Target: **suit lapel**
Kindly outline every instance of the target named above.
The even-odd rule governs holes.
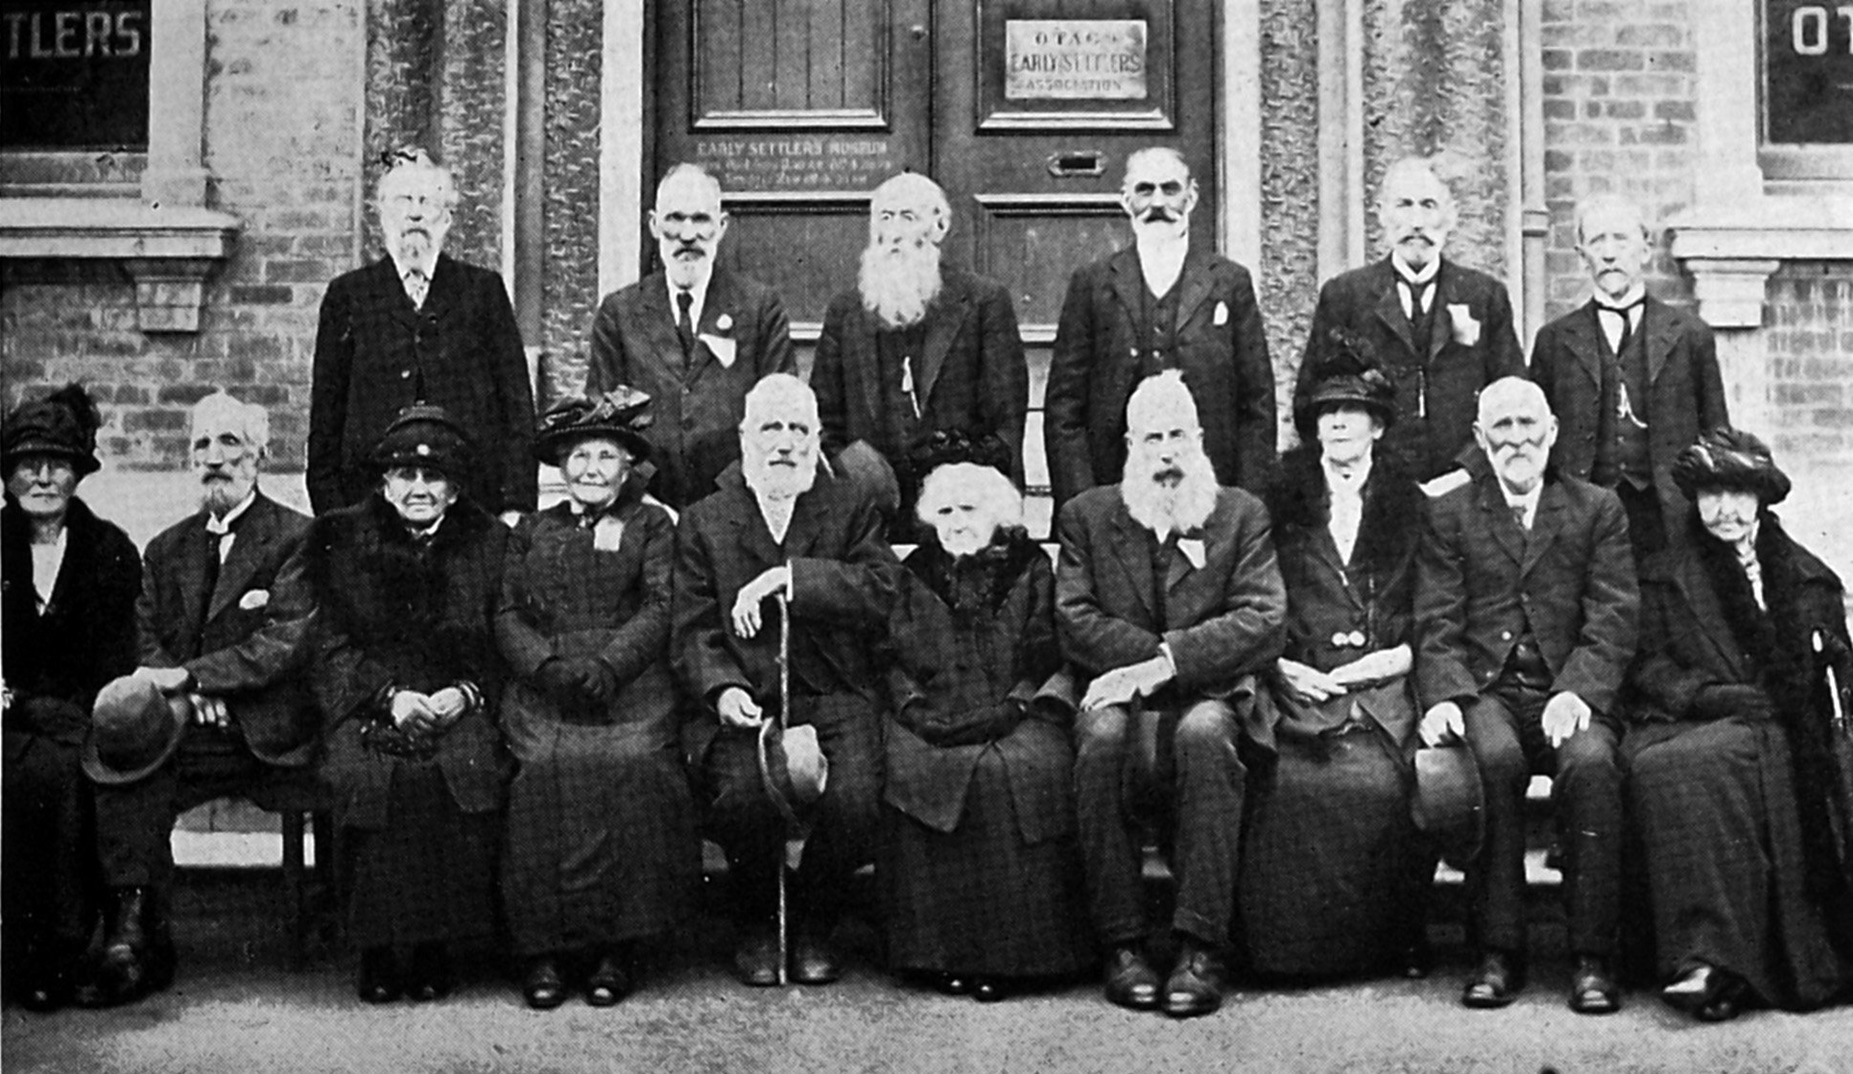
[[[1521,575],[1528,574],[1544,556],[1555,539],[1563,521],[1562,516],[1565,509],[1565,494],[1561,485],[1556,482],[1547,482],[1543,488],[1529,538],[1526,543],[1520,569]]]
[[[821,494],[824,486],[833,479],[820,471],[813,489],[799,496],[794,506],[793,516],[783,546],[782,560],[808,555],[818,540],[825,526],[828,497]]]
[[[1566,345],[1578,360],[1578,364],[1588,376],[1599,392],[1602,381],[1602,368],[1605,346],[1597,306],[1592,298],[1578,314],[1566,321]]]
[[[1386,259],[1378,263],[1380,267],[1376,281],[1379,289],[1378,298],[1374,308],[1377,316],[1402,343],[1408,354],[1415,355],[1412,325],[1403,310],[1396,282],[1395,271]]]
[[[181,625],[190,632],[193,624],[203,624],[206,619],[205,608],[210,602],[211,595],[203,592],[205,577],[205,557],[210,554],[212,544],[205,529],[205,511],[193,515],[181,545],[181,557],[177,567],[180,580],[179,593],[182,610]]]
[[[742,486],[736,508],[728,514],[736,530],[736,543],[744,558],[757,568],[753,572],[784,562],[782,550],[774,541],[752,492]],[[797,523],[794,511],[793,527]]]
[[[1135,247],[1129,245],[1112,256],[1109,261],[1113,287],[1123,307],[1127,323],[1136,326],[1143,308],[1146,287]]]
[[[1667,361],[1678,336],[1677,327],[1658,302],[1650,297],[1643,303],[1641,331],[1647,359],[1647,384],[1654,384]]]
[[[410,298],[405,292],[396,263],[388,254],[376,263],[376,272],[373,284],[382,297],[392,317],[409,331],[416,332],[421,318],[421,310],[413,305]],[[440,255],[439,265],[434,266],[433,277],[427,288],[427,308],[431,307],[436,290],[442,259]]]
[[[691,383],[699,379],[710,366],[719,364],[719,360],[699,337],[704,334],[719,337],[730,337],[734,326],[739,323],[739,298],[731,274],[717,265],[711,275],[700,322],[696,327],[696,339],[693,356],[686,370],[685,381]],[[719,323],[723,318],[727,318],[729,329],[721,330]],[[736,349],[736,362],[739,357]]]
[[[1329,571],[1352,604],[1358,608],[1364,604],[1352,581],[1352,573],[1341,557],[1328,527],[1320,524],[1309,531],[1309,546],[1316,562]],[[1361,530],[1357,541],[1362,542],[1364,536]],[[1352,553],[1356,556],[1357,550],[1356,544]]]
[[[207,621],[215,618],[244,593],[247,584],[266,555],[266,547],[274,536],[269,502],[260,493],[238,524],[237,535],[221,568],[207,612]]]
[[[1459,304],[1454,289],[1457,274],[1451,271],[1451,265],[1444,257],[1438,266],[1431,303],[1432,320],[1430,328],[1427,361],[1432,362],[1454,335],[1450,305]]]
[[[1125,576],[1126,583],[1149,615],[1155,620],[1156,605],[1148,546],[1149,532],[1132,519],[1121,496],[1116,502],[1113,523],[1115,534],[1111,544],[1112,560]]]
[[[924,412],[950,348],[969,312],[971,294],[962,286],[945,288],[928,313],[925,346],[920,369],[918,373],[917,396]]]
[[[681,380],[687,371],[680,340],[675,328],[675,314],[670,304],[666,279],[661,273],[646,277],[639,287],[639,302],[643,312],[642,321],[649,343],[647,359],[657,364],[670,380]]]
[[[1214,282],[1212,270],[1207,257],[1193,244],[1187,250],[1178,281],[1179,295],[1175,318],[1175,328],[1180,333],[1194,312],[1211,294]]]
[[[1485,530],[1490,533],[1504,552],[1517,564],[1524,563],[1526,542],[1522,533],[1517,526],[1498,486],[1498,478],[1489,472],[1476,483],[1476,492]]]

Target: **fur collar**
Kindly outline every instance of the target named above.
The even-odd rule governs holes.
[[[1000,529],[989,546],[970,557],[957,561],[931,539],[917,547],[904,561],[904,566],[955,612],[973,613],[982,610],[993,615],[1002,607],[1016,583],[1028,568],[1033,557],[1045,554],[1020,526]]]
[[[1363,487],[1363,514],[1351,563],[1370,575],[1381,577],[1408,560],[1419,538],[1424,496],[1404,465],[1388,452],[1378,451],[1373,454],[1372,470]],[[1307,540],[1330,521],[1330,500],[1318,446],[1304,445],[1285,454],[1267,499],[1278,542],[1286,544]]]

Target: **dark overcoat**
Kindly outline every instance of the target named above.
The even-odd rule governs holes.
[[[303,676],[311,656],[309,636],[315,604],[307,581],[305,547],[310,518],[259,493],[236,524],[236,534],[210,595],[203,590],[208,556],[216,555],[204,509],[169,527],[150,541],[145,552],[141,595],[135,607],[140,630],[140,660],[146,666],[187,668],[201,693],[222,697],[253,754],[270,765],[305,765],[313,754],[322,722]]]
[[[1644,343],[1651,393],[1644,405],[1654,486],[1669,540],[1682,537],[1690,502],[1672,481],[1671,468],[1677,455],[1696,440],[1700,433],[1728,423],[1727,405],[1711,329],[1696,317],[1649,297],[1645,300],[1639,332]],[[1560,472],[1588,481],[1597,456],[1604,362],[1609,349],[1593,301],[1541,327],[1532,350],[1530,374],[1544,391],[1560,426],[1551,460]]]
[[[1388,257],[1333,278],[1322,285],[1294,390],[1294,415],[1302,440],[1312,440],[1310,396],[1317,374],[1333,353],[1330,334],[1335,327],[1358,338],[1373,350],[1396,389],[1397,419],[1379,444],[1380,453],[1398,455],[1420,482],[1460,466],[1474,466],[1479,455],[1472,436],[1479,389],[1501,377],[1526,374],[1525,359],[1516,335],[1510,299],[1505,286],[1497,279],[1444,258],[1437,273],[1429,345],[1425,354],[1416,353],[1410,321],[1403,311],[1394,269]]]
[[[1022,445],[1028,400],[1028,373],[1014,308],[1008,291],[994,281],[949,268],[943,272],[941,291],[928,307],[922,326],[925,343],[914,368],[916,393],[922,407],[913,442],[902,444],[898,430],[885,420],[877,341],[883,326],[863,305],[859,290],[838,294],[828,307],[810,379],[817,396],[826,452],[832,456],[857,439],[866,441],[894,465],[906,489],[918,485],[911,477],[910,450],[937,430],[957,430],[973,441],[998,445],[1011,461],[1009,474],[1020,486],[1023,479]]]
[[[390,257],[334,278],[329,284],[321,306],[313,359],[306,481],[316,515],[366,500],[378,483],[368,457],[399,409],[418,401],[444,406],[472,438],[475,464],[461,479],[476,502],[494,513],[535,508],[539,474],[530,450],[536,416],[524,348],[504,284],[499,274],[439,254],[423,308],[413,307]]]
[[[1172,555],[1164,582],[1163,617],[1159,618],[1152,561],[1153,534],[1131,518],[1117,484],[1090,489],[1063,507],[1058,523],[1060,546],[1056,586],[1056,612],[1062,651],[1076,669],[1080,686],[1101,673],[1155,657],[1167,643],[1176,667],[1175,690],[1188,697],[1232,697],[1248,676],[1270,667],[1282,650],[1287,602],[1265,508],[1258,499],[1241,489],[1219,488],[1214,509],[1193,539],[1203,541],[1202,566],[1194,567],[1180,550]]]
[[[1148,289],[1135,246],[1079,269],[1071,278],[1058,323],[1045,397],[1044,438],[1056,509],[1088,488],[1118,483],[1125,463],[1126,404],[1139,379],[1146,341],[1138,337]],[[1196,402],[1205,450],[1221,484],[1262,492],[1274,463],[1277,434],[1274,380],[1265,332],[1249,272],[1243,266],[1192,245],[1174,287],[1178,294],[1174,352],[1164,358],[1165,367],[1179,369]]]
[[[769,568],[788,564],[792,574],[790,667],[793,692],[815,698],[835,697],[871,712],[882,711],[885,693],[874,654],[891,606],[899,567],[873,502],[855,487],[820,470],[812,489],[798,497],[784,542],[775,543],[737,467],[721,476],[716,491],[684,512],[679,522],[671,649],[676,673],[696,714],[689,722],[684,744],[693,760],[702,758],[718,724],[714,702],[730,685],[745,689],[760,705],[776,705],[779,694],[779,630],[773,601],[765,603],[763,626],[751,639],[738,637],[730,624],[737,592]]]
[[[1529,535],[1514,520],[1491,469],[1432,501],[1418,561],[1415,604],[1419,641],[1415,662],[1421,710],[1450,699],[1465,707],[1497,679],[1512,648],[1528,625],[1553,676],[1551,692],[1574,692],[1597,712],[1612,715],[1623,677],[1635,650],[1639,596],[1623,508],[1613,492],[1575,479],[1548,475]]]
[[[691,360],[684,361],[665,275],[660,271],[604,297],[592,322],[585,393],[594,397],[624,383],[651,395],[654,422],[644,435],[653,448],[651,494],[678,509],[713,492],[715,478],[740,456],[738,426],[743,416],[744,396],[759,379],[774,372],[797,372],[786,313],[775,291],[717,264],[708,284]],[[717,353],[707,340],[731,341],[733,353]]]
[[[499,808],[507,764],[496,722],[504,674],[493,636],[508,529],[464,498],[452,506],[428,545],[415,545],[393,508],[377,493],[360,504],[317,518],[309,539],[310,577],[319,601],[312,683],[324,719],[328,778],[337,790],[343,824],[375,830],[389,824],[387,799],[396,758],[364,747],[360,728],[378,713],[391,686],[432,693],[463,679],[476,684],[485,700],[481,710],[466,714],[441,735],[435,761],[458,808],[465,813],[488,813]]]

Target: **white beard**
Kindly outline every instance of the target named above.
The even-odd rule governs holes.
[[[807,465],[801,460],[797,468],[775,467],[763,461],[754,463],[743,460],[742,475],[748,488],[761,500],[791,500],[811,489],[816,481],[817,469],[814,459]]]
[[[858,284],[863,306],[889,328],[900,329],[920,323],[941,287],[939,246],[926,243],[910,251],[904,250],[896,254],[874,246],[866,247],[861,257]]]
[[[1149,473],[1143,475],[1132,473],[1133,460],[1130,456],[1120,487],[1122,497],[1132,518],[1142,526],[1152,531],[1161,541],[1173,533],[1195,532],[1204,524],[1215,507],[1218,487],[1213,471],[1206,456],[1199,451],[1178,459],[1177,465],[1184,473],[1176,487],[1168,487],[1158,481]]]

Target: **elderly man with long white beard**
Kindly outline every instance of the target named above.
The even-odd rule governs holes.
[[[837,296],[828,307],[810,381],[817,394],[825,451],[834,458],[847,445],[861,440],[878,452],[894,472],[900,500],[893,516],[897,538],[911,534],[920,477],[918,458],[936,431],[954,432],[1009,459],[1007,473],[1020,487],[1023,480],[1022,442],[1028,398],[1028,373],[1013,305],[1007,290],[994,281],[941,265],[941,246],[951,226],[951,209],[941,188],[925,176],[905,172],[882,183],[871,196],[868,245],[862,254],[857,287]]]
[[[798,983],[821,984],[836,980],[841,967],[827,944],[852,872],[873,858],[880,768],[880,721],[887,702],[871,649],[886,624],[899,569],[873,503],[861,489],[821,468],[816,400],[807,385],[789,374],[770,374],[747,394],[740,434],[743,460],[717,478],[718,490],[684,511],[679,528],[671,651],[678,677],[691,701],[711,717],[691,720],[686,745],[709,805],[709,834],[728,854],[732,907],[741,932],[734,968],[747,985],[774,985],[781,979],[772,916],[787,837],[786,818],[769,791],[805,810],[812,829],[795,881],[796,938],[788,973]],[[815,743],[829,766],[818,795],[789,795],[760,766],[761,725],[779,714],[781,626],[773,600],[787,601],[790,617],[787,728],[784,745]]]
[[[1095,928],[1107,951],[1105,994],[1115,1004],[1185,1017],[1213,1012],[1221,1003],[1219,953],[1229,939],[1247,771],[1237,752],[1259,672],[1271,667],[1283,648],[1286,598],[1264,507],[1247,491],[1219,487],[1203,448],[1196,404],[1178,371],[1167,371],[1142,382],[1127,402],[1126,460],[1121,484],[1086,490],[1060,511],[1056,603],[1062,651],[1087,684],[1076,723],[1078,820]],[[1163,981],[1146,953],[1140,833],[1143,820],[1166,827],[1177,891],[1171,926],[1179,951],[1174,967]]]

